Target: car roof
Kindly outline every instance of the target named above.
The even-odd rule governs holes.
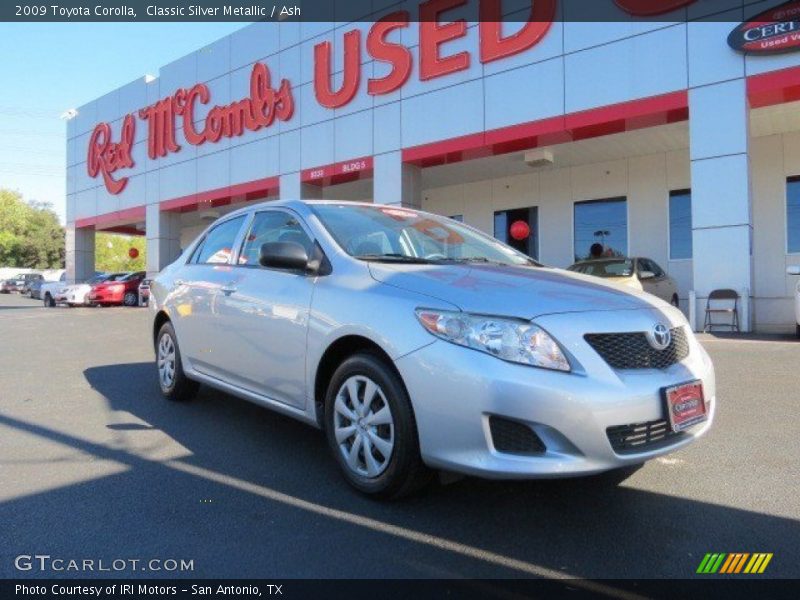
[[[323,199],[308,200],[288,199],[282,199],[280,200],[267,200],[238,209],[222,216],[220,220],[231,218],[254,211],[269,208],[287,208],[296,210],[298,212],[304,213],[310,210],[310,208],[316,205],[337,205],[358,206],[373,207],[382,205],[370,202]]]

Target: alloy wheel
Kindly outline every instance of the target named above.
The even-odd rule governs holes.
[[[361,375],[355,375],[348,378],[338,391],[334,406],[334,432],[336,441],[348,468],[359,476],[373,478],[378,477],[387,467],[391,459],[395,441],[395,430],[393,416],[388,402],[380,386],[368,377]]]
[[[163,389],[169,389],[173,384],[175,380],[175,366],[176,354],[174,341],[169,334],[163,334],[159,342],[157,361],[160,382]]]

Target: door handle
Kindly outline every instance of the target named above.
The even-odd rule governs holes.
[[[185,284],[185,281],[182,279],[178,279],[174,280],[174,285],[177,286],[181,286]]]
[[[236,292],[237,288],[232,285],[226,285],[228,286],[223,286],[221,289],[222,293],[228,296]]]

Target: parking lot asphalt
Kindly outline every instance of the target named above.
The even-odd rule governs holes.
[[[716,425],[704,439],[683,450],[649,463],[620,483],[615,476],[510,483],[465,478],[398,502],[380,503],[362,497],[344,483],[321,433],[296,421],[204,387],[192,403],[176,404],[162,400],[157,387],[150,336],[150,310],[138,308],[43,308],[39,302],[13,296],[0,296],[0,540],[0,577],[110,576],[106,573],[17,571],[13,560],[20,554],[45,554],[62,559],[192,559],[192,572],[123,571],[112,576],[292,578],[461,578],[554,577],[597,578],[691,578],[706,552],[774,552],[765,576],[800,578],[800,460],[800,343],[790,338],[742,339],[702,338],[716,365],[719,401]]]

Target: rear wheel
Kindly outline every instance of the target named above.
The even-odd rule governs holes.
[[[123,303],[125,306],[132,307],[138,305],[138,295],[134,292],[126,292],[123,298]]]
[[[796,336],[799,340],[800,338],[800,324],[797,324],[796,327]]]
[[[178,401],[188,401],[196,394],[199,384],[187,378],[183,370],[177,338],[170,322],[166,322],[161,327],[156,342],[156,363],[160,388],[163,396],[169,400]]]
[[[416,425],[408,395],[398,375],[377,356],[367,353],[359,353],[345,360],[335,372],[328,387],[325,402],[325,426],[329,445],[345,477],[351,485],[363,493],[379,498],[395,498],[410,494],[431,480],[431,473],[423,464],[420,455]]]

